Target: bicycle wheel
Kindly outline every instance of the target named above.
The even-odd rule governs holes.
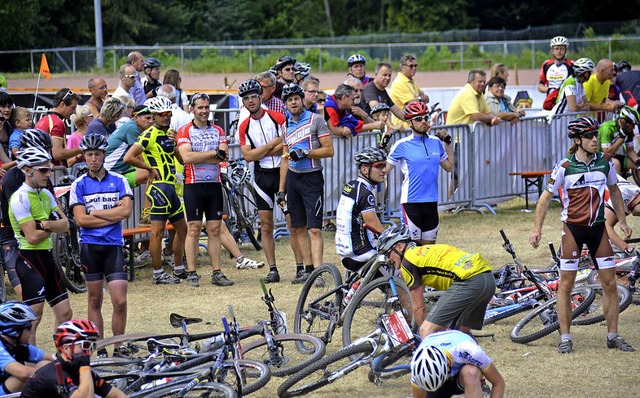
[[[323,359],[293,375],[280,386],[277,391],[279,397],[284,398],[300,396],[316,390],[333,382],[335,376],[341,377],[360,367],[358,366],[350,366],[357,360],[373,352],[373,347],[370,341],[363,341],[358,344],[348,346]],[[350,358],[355,356],[356,360]]]
[[[516,324],[511,331],[510,336],[512,341],[518,343],[527,343],[538,339],[551,333],[559,328],[559,324],[557,314],[557,302],[555,297],[529,312],[521,319]],[[585,311],[594,300],[596,294],[593,289],[585,286],[580,286],[572,291],[570,296],[573,304],[573,310],[571,316],[572,320]]]
[[[187,392],[183,397],[197,397],[220,398],[236,398],[237,395],[233,388],[227,385],[220,383],[201,383],[196,385]],[[151,392],[145,396],[149,398],[174,397],[191,381],[188,380],[181,384],[174,385],[170,387],[160,388],[156,391]]]
[[[368,335],[378,327],[382,325],[382,317],[398,310],[404,309],[407,321],[410,325],[413,312],[413,307],[409,290],[405,283],[401,278],[393,277],[398,294],[398,300],[390,300],[393,296],[389,282],[389,277],[382,277],[374,280],[364,286],[360,287],[345,309],[345,313],[342,331],[342,338],[343,346],[347,346],[359,338]]]
[[[237,208],[235,209],[239,226],[243,227],[247,234],[249,239],[256,250],[262,250],[261,243],[257,240],[254,228],[255,222],[258,218],[258,209],[256,203],[256,193],[253,186],[246,184],[236,189],[237,201],[233,203]]]
[[[376,367],[377,372],[372,369],[369,371],[368,378],[370,382],[380,385],[383,380],[398,378],[410,373],[409,363],[411,359],[415,346],[405,345],[393,347],[391,352],[387,353]],[[406,360],[406,365],[402,366],[397,366],[401,369],[393,370],[388,370],[386,369],[392,366],[396,367],[396,363],[401,360]]]
[[[240,369],[240,376],[242,384],[241,395],[247,395],[255,392],[264,387],[270,381],[271,375],[271,371],[267,365],[259,361],[241,359],[237,361]],[[234,360],[227,360],[222,364],[222,368],[215,379],[214,382],[230,385],[237,393],[241,393],[237,382],[236,371],[234,364]]]
[[[595,301],[581,314],[573,320],[572,319],[571,325],[589,325],[605,321],[603,297],[603,290],[600,284],[588,285],[588,287],[592,288],[596,293]],[[627,309],[631,303],[632,297],[629,289],[621,285],[616,285],[619,302],[619,313],[620,313]]]
[[[86,292],[87,288],[84,274],[81,267],[80,254],[80,247],[77,234],[78,232],[76,224],[71,221],[69,233],[51,233],[53,244],[52,254],[56,266],[62,277],[64,283],[68,290],[74,293],[81,293]]]
[[[144,364],[140,361],[135,359],[115,358],[97,358],[91,360],[91,369],[95,372],[111,385],[121,390],[125,389],[127,385],[137,379],[139,377],[135,373],[143,368]]]
[[[303,286],[296,308],[294,323],[294,334],[309,334],[319,338],[326,344],[331,341],[333,332],[338,325],[340,317],[343,292],[342,287],[342,277],[337,267],[332,264],[323,264],[312,272]],[[309,352],[312,348],[302,344],[297,344],[298,349],[302,352]],[[324,283],[316,282],[320,280]]]
[[[273,335],[273,351],[270,350],[266,338],[251,342],[243,347],[243,355],[245,359],[251,359],[265,363],[270,367],[272,375],[278,377],[288,376],[318,361],[324,356],[325,350],[325,344],[318,338],[310,335],[296,334]],[[302,352],[297,349],[297,345],[310,348],[308,351]]]
[[[629,289],[630,294],[631,298],[631,303],[636,305],[640,305],[640,288],[635,286],[631,287],[628,278],[628,272],[624,271],[616,270],[616,283],[625,287]],[[597,270],[593,270],[589,276],[589,284],[599,284],[599,278]]]

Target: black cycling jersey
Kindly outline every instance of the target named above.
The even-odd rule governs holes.
[[[367,180],[359,176],[358,179],[349,182],[344,188],[342,192],[336,213],[336,249],[338,254],[343,258],[345,257],[352,258],[375,252],[373,241],[373,234],[363,227],[364,222],[361,213],[374,212],[376,203],[373,185]]]
[[[78,388],[79,382],[79,374],[77,369],[72,370],[71,363],[58,359],[37,370],[28,380],[23,389],[21,397],[30,398],[55,397],[62,397],[59,392],[58,387],[58,379],[55,364],[61,361],[62,367],[63,379],[69,392],[69,397]],[[96,396],[106,397],[110,392],[112,387],[93,371],[92,373],[94,384],[94,391]]]

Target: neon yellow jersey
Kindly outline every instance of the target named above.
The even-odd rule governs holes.
[[[34,244],[28,242],[22,232],[20,225],[29,221],[38,221],[49,220],[50,214],[58,209],[57,203],[53,195],[46,189],[35,189],[24,183],[11,197],[9,207],[9,216],[12,228],[21,250],[50,250],[52,247],[52,241],[50,237]]]
[[[405,282],[410,289],[421,286],[428,286],[440,290],[447,290],[454,281],[461,281],[469,279],[474,276],[492,270],[490,264],[478,253],[470,254],[449,245],[441,244],[416,246],[406,251],[402,262],[401,273]]]
[[[145,162],[156,170],[158,174],[158,178],[153,181],[155,182],[175,185],[176,181],[176,173],[174,156],[175,148],[175,141],[168,137],[167,132],[159,129],[155,126],[151,126],[140,135],[136,143],[143,149],[143,157]]]

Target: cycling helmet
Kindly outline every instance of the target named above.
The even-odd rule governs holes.
[[[275,76],[276,76],[278,71],[277,66],[278,65],[274,65],[272,66],[268,69],[268,73],[269,72]]]
[[[18,301],[7,301],[7,302],[0,304],[0,334],[3,335],[13,337],[18,337],[23,330],[28,327],[37,319],[36,315],[28,305]]]
[[[408,104],[404,109],[404,116],[407,121],[415,117],[420,116],[427,115],[429,111],[427,105],[419,101],[415,101]]]
[[[593,118],[585,116],[582,116],[568,123],[568,129],[569,131],[568,136],[570,139],[579,138],[585,133],[594,131],[598,131],[599,126],[597,121]]]
[[[390,108],[386,103],[378,102],[377,104],[372,107],[371,106],[370,115],[373,115],[378,112],[384,111],[388,111],[391,109]]]
[[[637,110],[629,106],[625,105],[620,111],[619,117],[622,118],[635,125],[640,125],[640,116]]]
[[[631,66],[628,61],[622,60],[617,64],[617,67],[619,72],[623,72],[631,70]]]
[[[444,383],[448,377],[449,373],[449,363],[446,354],[436,346],[424,346],[420,345],[414,354],[411,363],[411,380],[413,384],[420,388],[429,392],[433,392],[439,389]]]
[[[90,340],[88,341],[97,341],[99,334],[96,326],[92,321],[86,320],[70,320],[61,324],[57,327],[53,337],[55,346],[59,347],[65,344],[73,343],[76,341]]]
[[[304,92],[302,88],[298,85],[294,83],[289,83],[291,84],[284,85],[281,96],[283,101],[286,101],[288,97],[292,96],[293,95],[299,95],[302,99],[304,96]]]
[[[382,150],[374,147],[367,147],[356,152],[354,159],[355,164],[359,167],[364,164],[373,164],[381,161],[385,161],[387,157],[386,153]]]
[[[26,166],[32,167],[52,160],[47,150],[39,147],[29,147],[19,151],[17,155],[17,166],[20,170]]]
[[[251,177],[251,172],[244,161],[235,165],[232,172],[231,178],[233,182],[234,186],[240,186],[250,181]]]
[[[160,67],[162,64],[158,59],[154,57],[150,57],[150,58],[145,59],[143,68],[145,69],[150,68]]]
[[[107,139],[103,136],[99,134],[88,134],[82,139],[79,146],[82,151],[95,150],[99,150],[106,151],[108,148],[108,143]]]
[[[348,67],[350,67],[357,63],[361,63],[366,65],[366,59],[363,55],[359,54],[354,54],[350,56],[347,61],[348,65]]]
[[[587,58],[580,58],[574,62],[574,67],[573,65],[574,72],[576,77],[582,75],[587,72],[592,72],[595,67],[595,64],[591,59]]]
[[[145,101],[144,105],[147,106],[152,114],[157,113],[167,112],[172,110],[172,103],[170,99],[161,96],[157,96],[149,99]]]
[[[303,62],[296,62],[294,65],[294,71],[296,75],[300,75],[302,79],[306,78],[310,74],[311,70],[311,66],[309,63]]]
[[[262,94],[262,88],[258,81],[251,79],[245,81],[239,86],[238,90],[238,94],[241,98],[248,94],[252,92],[257,93],[258,95]]]
[[[377,242],[377,250],[380,252],[386,253],[390,251],[396,244],[401,243],[406,243],[410,242],[410,233],[408,228],[404,225],[400,224],[390,228],[386,230],[381,234],[379,236]]]
[[[49,150],[53,147],[51,136],[44,131],[39,129],[31,128],[23,131],[20,137],[20,148],[36,147],[43,148]]]
[[[569,46],[569,42],[567,38],[563,36],[555,36],[557,37],[553,37],[550,42],[550,47],[557,46]]]
[[[282,70],[286,65],[295,65],[296,61],[295,59],[289,56],[283,56],[278,59],[275,66],[277,72],[278,71]]]

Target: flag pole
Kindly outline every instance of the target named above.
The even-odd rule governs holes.
[[[32,108],[34,112],[36,108],[37,96],[39,88],[39,84],[41,76],[40,72],[38,76],[37,84],[34,97],[34,103]],[[34,122],[35,120],[35,111],[34,113]]]

